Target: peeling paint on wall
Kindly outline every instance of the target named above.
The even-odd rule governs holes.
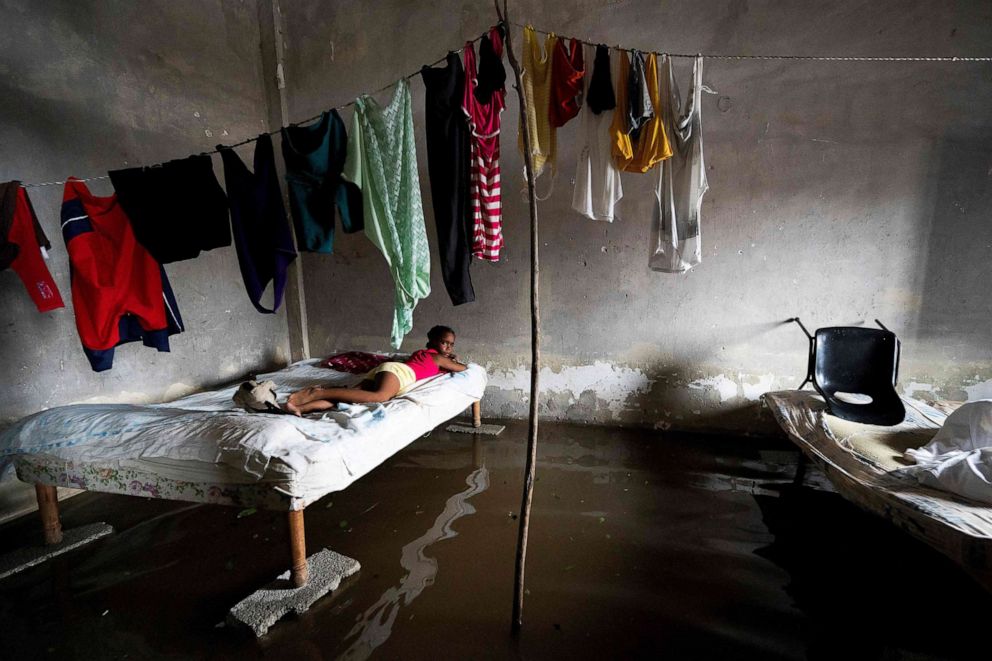
[[[540,370],[541,395],[566,395],[568,404],[577,404],[583,393],[591,392],[615,415],[625,408],[627,400],[634,394],[649,392],[652,382],[642,370],[596,361],[591,365],[562,367],[558,372],[546,367]],[[489,375],[489,387],[507,391],[522,391],[521,401],[527,402],[530,385],[530,367],[500,369],[489,364],[487,368]]]
[[[679,373],[641,365],[616,364],[600,360],[590,365],[576,365],[542,369],[540,411],[544,419],[586,423],[652,425],[657,430],[680,429],[714,429],[713,420],[746,419],[752,429],[761,395],[784,385],[773,373],[751,374],[741,372],[731,375],[720,373],[714,376],[702,376],[690,381]],[[486,367],[491,378],[483,404],[485,415],[514,418],[527,418],[529,401],[530,371],[525,365],[508,368],[490,362]]]
[[[915,398],[918,393],[923,393],[930,396],[932,398],[936,397],[936,389],[933,384],[913,381],[903,387],[903,395],[909,398]]]
[[[964,389],[967,394],[968,401],[972,401],[982,399],[992,399],[992,379],[990,379],[970,386],[965,386]]]
[[[695,380],[689,383],[688,387],[695,390],[714,391],[718,392],[722,403],[737,397],[738,392],[738,384],[721,373],[717,376]]]
[[[740,383],[743,397],[750,402],[758,401],[762,395],[772,390],[775,379],[774,374],[766,374],[758,376],[756,383],[750,383],[746,380],[748,376],[744,374],[739,374]]]

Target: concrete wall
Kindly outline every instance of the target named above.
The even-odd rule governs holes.
[[[812,326],[882,320],[904,339],[903,390],[952,398],[988,396],[992,388],[989,282],[991,130],[984,109],[992,96],[988,65],[707,60],[702,114],[710,189],[703,206],[704,263],[684,276],[651,273],[646,267],[653,176],[626,175],[619,219],[612,226],[584,220],[569,209],[576,122],[559,132],[559,173],[551,199],[541,204],[546,415],[576,421],[758,431],[768,428],[754,403],[763,390],[796,385],[804,372],[805,339],[783,319],[799,314]],[[39,181],[176,157],[253,135],[273,121],[271,63],[259,51],[267,30],[254,2],[30,2],[4,0],[0,53],[4,104],[0,105],[0,177]],[[169,267],[190,331],[173,339],[172,355],[125,346],[110,373],[92,374],[78,345],[71,308],[39,316],[13,273],[0,273],[0,304],[7,320],[0,330],[0,356],[7,367],[0,421],[60,403],[89,400],[140,401],[164,399],[286,358],[286,318],[254,314],[243,291],[233,249]],[[612,43],[682,52],[984,55],[992,30],[988,3],[862,2],[812,3],[594,1],[543,3],[514,2],[515,19]],[[488,27],[493,13],[488,1],[391,2],[283,2],[289,117],[304,118],[411,72]],[[418,306],[415,328],[403,348],[417,348],[430,325],[447,322],[459,331],[459,354],[488,365],[493,380],[486,406],[488,415],[525,416],[529,348],[527,216],[519,156],[513,147],[517,129],[515,96],[504,118],[505,260],[474,265],[477,303],[451,308],[434,262],[433,295]],[[303,259],[312,352],[387,346],[393,287],[380,254],[360,235],[339,237],[338,254]],[[69,271],[56,226],[61,187],[32,189],[32,198],[55,245],[50,267],[66,296]],[[413,82],[429,241],[435,243],[423,140],[423,86]],[[95,182],[94,192],[109,193],[107,182]]]
[[[0,181],[17,178],[27,182],[62,180],[68,175],[89,176],[127,165],[152,164],[251,137],[268,128],[268,110],[260,49],[260,27],[255,2],[174,0],[131,2],[1,0],[0,15]],[[3,366],[0,405],[0,423],[49,407],[83,401],[143,402],[163,400],[261,368],[284,363],[289,354],[286,316],[257,314],[247,298],[233,248],[221,249],[166,267],[188,330],[171,339],[172,353],[159,353],[135,343],[119,348],[111,372],[93,373],[80,347],[71,302],[68,261],[58,222],[62,185],[30,189],[30,195],[53,248],[48,264],[68,307],[39,315],[13,270],[0,273],[0,362]],[[89,184],[94,194],[108,194],[113,190],[106,180]],[[223,168],[215,155],[215,171],[223,184]],[[250,160],[251,146],[241,156]]]
[[[704,70],[703,127],[710,190],[703,205],[704,263],[683,276],[647,270],[652,175],[626,175],[619,219],[612,226],[585,220],[570,210],[577,121],[559,131],[559,175],[551,198],[540,205],[546,414],[557,419],[688,428],[768,430],[755,401],[764,390],[797,386],[805,370],[806,338],[784,319],[798,315],[810,326],[885,322],[905,342],[901,386],[906,393],[956,398],[992,396],[992,303],[985,284],[991,282],[992,130],[986,110],[992,100],[990,65],[707,60]],[[983,1],[947,3],[887,1],[796,2],[600,0],[552,3],[513,1],[514,20],[614,44],[675,52],[873,55],[990,55],[992,6]],[[287,91],[291,118],[302,118],[388,83],[479,34],[493,21],[491,2],[444,0],[420,3],[395,1],[285,2]],[[521,160],[516,150],[517,104],[513,92],[503,119],[505,258],[499,265],[474,264],[477,303],[451,308],[434,258],[431,295],[416,309],[416,326],[403,348],[417,348],[431,324],[446,323],[459,330],[459,353],[490,367],[492,388],[485,404],[488,415],[525,416],[529,366],[528,229]],[[360,235],[341,238],[335,256],[306,256],[304,267],[313,351],[387,347],[393,288],[381,255]],[[428,236],[435,247],[423,135],[423,86],[413,82]],[[683,88],[688,83],[688,60],[676,70]]]

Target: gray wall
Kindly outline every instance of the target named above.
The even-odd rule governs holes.
[[[992,99],[989,64],[933,64],[707,60],[704,70],[703,128],[710,189],[703,206],[704,263],[683,276],[647,270],[652,175],[625,175],[620,217],[612,226],[585,220],[570,209],[577,120],[558,132],[559,174],[551,198],[540,205],[546,414],[556,419],[758,432],[770,428],[756,401],[762,391],[797,386],[805,369],[806,338],[785,319],[798,314],[810,326],[885,322],[905,342],[901,386],[906,393],[961,399],[992,395],[991,222],[992,127],[987,110]],[[792,2],[607,0],[553,3],[513,2],[514,20],[606,42],[674,52],[887,55],[990,55],[992,7],[988,2]],[[393,2],[285,2],[287,91],[291,118],[305,117],[408,74],[492,23],[492,3],[444,0],[422,3]],[[446,323],[458,329],[459,353],[489,366],[492,386],[484,406],[490,415],[525,416],[529,369],[528,224],[520,158],[516,150],[517,104],[513,91],[503,119],[504,261],[474,264],[477,303],[451,308],[434,259],[431,297],[420,304],[405,349],[418,347],[431,324]],[[381,256],[361,235],[342,237],[335,256],[306,256],[304,266],[313,350],[318,354],[345,347],[383,348],[388,345],[393,287]],[[413,81],[421,172],[429,239],[435,245],[423,140],[423,86]],[[687,85],[688,61],[682,60],[676,75]]]
[[[799,314],[810,326],[883,320],[904,339],[903,390],[920,395],[972,399],[992,392],[989,313],[990,192],[990,66],[707,60],[703,120],[710,189],[703,206],[704,263],[684,276],[653,273],[646,268],[652,176],[625,175],[620,217],[612,226],[587,221],[570,210],[575,122],[559,132],[559,174],[552,197],[541,205],[546,413],[560,419],[686,428],[768,430],[755,402],[762,391],[796,385],[804,369],[805,339],[783,319]],[[1,3],[0,58],[4,102],[0,107],[1,177],[38,181],[175,157],[255,135],[274,113],[258,43],[263,42],[255,2],[7,2]],[[227,248],[169,268],[190,331],[173,339],[172,355],[132,346],[121,349],[113,372],[92,374],[78,345],[71,308],[39,316],[13,273],[0,273],[0,301],[7,322],[0,329],[0,357],[7,366],[0,420],[57,404],[90,399],[145,401],[166,398],[287,357],[286,318],[254,314],[243,291],[233,250]],[[609,1],[544,3],[514,2],[515,19],[613,43],[682,52],[984,55],[992,33],[989,3],[860,2],[794,3]],[[299,119],[388,83],[479,34],[493,19],[487,1],[392,2],[283,2],[288,116]],[[459,330],[459,353],[489,366],[492,386],[485,405],[489,415],[525,415],[529,342],[527,217],[516,137],[516,101],[512,92],[504,119],[505,259],[497,265],[475,263],[476,303],[452,309],[433,263],[433,295],[421,303],[404,349],[416,348],[431,325],[446,322]],[[314,355],[345,347],[375,349],[387,347],[393,287],[381,257],[363,236],[341,236],[336,256],[305,256],[304,279]],[[67,261],[56,230],[61,187],[32,189],[32,198],[55,245],[50,266],[65,296],[69,291]],[[423,141],[423,86],[413,82],[429,241],[435,243]]]
[[[152,164],[251,137],[268,128],[268,109],[262,72],[259,25],[255,2],[185,1],[102,2],[2,0],[0,10],[0,181],[17,178],[27,182],[62,180],[71,175],[86,177],[127,165]],[[3,367],[0,421],[8,421],[47,407],[82,401],[145,402],[163,400],[264,367],[284,363],[289,355],[286,315],[261,315],[254,310],[246,295],[233,248],[219,249],[167,268],[188,331],[171,339],[172,353],[159,353],[134,343],[119,348],[111,372],[93,373],[80,347],[72,310],[68,260],[58,225],[62,186],[31,188],[29,193],[53,247],[48,264],[68,307],[39,315],[13,270],[0,273],[0,363]],[[106,180],[89,184],[96,195],[113,192]],[[215,155],[215,171],[223,183],[221,163]],[[241,155],[250,160],[251,147]]]

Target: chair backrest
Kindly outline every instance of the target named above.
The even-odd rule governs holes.
[[[831,395],[835,392],[858,393],[873,395],[880,392],[891,391],[897,383],[900,346],[895,334],[888,330],[857,327],[824,327],[816,330],[814,338],[814,385]]]

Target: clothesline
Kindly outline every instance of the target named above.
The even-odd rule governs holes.
[[[391,88],[401,80],[408,80],[420,74],[421,69],[425,67],[432,67],[445,61],[447,54],[428,64],[422,66],[412,73],[402,76],[383,86],[373,91],[364,93],[358,96],[372,96]],[[289,124],[291,128],[317,120],[327,111],[341,109],[354,105],[355,98],[347,102],[327,108],[326,110],[311,117]],[[255,142],[260,136],[265,135],[273,136],[281,132],[282,126],[278,129],[262,133],[257,136],[229,145],[225,145],[224,148],[234,148]],[[29,188],[56,185],[63,185],[67,182],[63,180],[37,183],[21,183],[22,187]],[[110,178],[106,175],[83,178],[76,180],[84,182],[103,180]],[[220,153],[219,148],[200,153],[205,154],[213,154]],[[463,45],[461,48],[449,50],[448,52],[460,53],[464,49]],[[474,43],[480,41],[485,34],[478,36],[470,41]]]
[[[738,60],[794,60],[817,61],[860,62],[992,62],[992,56],[987,57],[936,56],[932,57],[903,56],[823,56],[801,55],[742,55],[666,53],[658,51],[643,50],[639,52],[683,58],[694,58],[698,56],[707,59]],[[535,28],[535,32],[545,35],[554,34],[565,39],[574,39],[584,44],[598,45],[604,42]],[[371,96],[387,90],[403,79],[410,79],[421,73],[419,68],[415,71],[401,77],[371,92],[368,92],[360,96]],[[34,183],[22,183],[25,188],[63,185],[67,182],[65,180]],[[319,119],[323,113],[289,124],[289,126],[299,126]],[[234,148],[255,142],[259,135],[224,147]],[[109,179],[109,174],[79,179],[84,182]],[[355,99],[329,108],[326,110],[341,109],[354,105]],[[432,67],[444,61],[446,55],[424,66]],[[631,52],[636,49],[627,48],[617,45],[615,49]],[[281,132],[281,128],[260,135],[274,135]],[[529,26],[525,24],[512,22],[511,25],[521,28]],[[480,35],[470,41],[473,43],[479,41],[484,35]],[[208,154],[220,153],[215,149],[201,153]],[[461,52],[461,48],[449,52]]]
[[[788,55],[742,55],[666,53],[661,51],[639,50],[644,54],[652,53],[656,55],[667,55],[671,57],[688,58],[702,57],[706,59],[739,60],[796,60],[819,61],[864,62],[992,62],[992,56],[986,57],[936,56],[931,57],[917,56],[836,56]],[[605,43],[601,40],[592,40],[535,28],[531,25],[514,22],[510,24],[520,28],[531,27],[538,33],[544,35],[553,34],[564,39],[572,39],[588,45],[599,45]],[[612,48],[629,52],[634,50],[617,45]]]

